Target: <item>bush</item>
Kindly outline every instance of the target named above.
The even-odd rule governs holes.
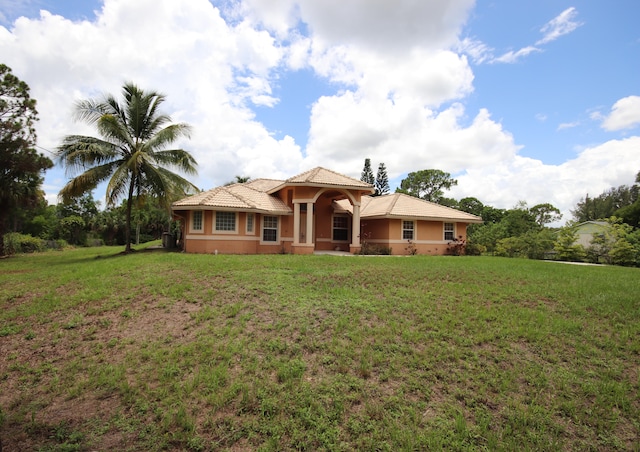
[[[56,240],[47,240],[45,241],[45,245],[47,249],[57,250],[61,250],[69,247],[69,245],[66,240],[60,239]]]
[[[377,245],[366,243],[362,245],[361,250],[359,254],[364,255],[392,255],[392,248],[380,245]]]
[[[8,233],[3,236],[5,253],[9,255],[21,253],[30,253],[42,251],[46,250],[46,244],[44,240],[28,235],[17,233]]]
[[[471,243],[467,242],[465,250],[465,254],[471,256],[479,256],[487,252],[487,250],[486,246],[474,243]]]

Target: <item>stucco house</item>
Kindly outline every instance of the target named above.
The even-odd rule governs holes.
[[[180,200],[172,204],[172,215],[182,222],[181,240],[184,251],[193,253],[260,254],[276,253],[311,254],[317,251],[339,250],[357,254],[361,250],[362,240],[391,248],[393,254],[408,254],[407,245],[411,244],[419,254],[445,254],[449,243],[458,238],[466,239],[466,229],[469,224],[483,222],[480,217],[398,193],[374,197],[370,196],[375,191],[372,185],[321,167],[317,167],[286,180],[259,179],[218,187]]]

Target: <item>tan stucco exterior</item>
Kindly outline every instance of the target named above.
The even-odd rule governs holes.
[[[323,168],[316,168],[286,181],[258,180],[214,189],[179,201],[172,206],[174,217],[182,222],[181,245],[186,253],[257,254],[280,253],[311,254],[317,251],[337,250],[359,253],[363,242],[391,248],[393,254],[410,254],[410,247],[420,254],[446,254],[449,241],[444,238],[444,223],[453,223],[455,236],[466,240],[466,229],[469,222],[482,222],[478,217],[396,194],[372,199],[373,186]],[[413,240],[403,239],[403,221],[412,222]],[[440,219],[431,219],[428,215],[447,216]],[[220,215],[219,229],[216,220],[219,211]]]

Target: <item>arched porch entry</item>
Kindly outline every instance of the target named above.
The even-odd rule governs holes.
[[[339,188],[328,188],[324,187],[312,194],[308,192],[306,197],[294,197],[293,202],[294,218],[292,251],[296,254],[311,254],[320,246],[328,246],[332,241],[333,224],[335,212],[334,201],[348,199],[353,207],[353,213],[350,217],[350,240],[348,244],[349,252],[356,253],[361,250],[360,237],[360,204],[361,192],[354,193],[350,190]]]

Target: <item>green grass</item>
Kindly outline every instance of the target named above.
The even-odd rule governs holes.
[[[597,267],[489,257],[359,257],[270,255],[266,256],[190,255],[157,251],[119,255],[121,249],[107,247],[28,255],[0,260],[0,437],[7,450],[255,450],[268,451],[291,450],[640,450],[640,269]]]

